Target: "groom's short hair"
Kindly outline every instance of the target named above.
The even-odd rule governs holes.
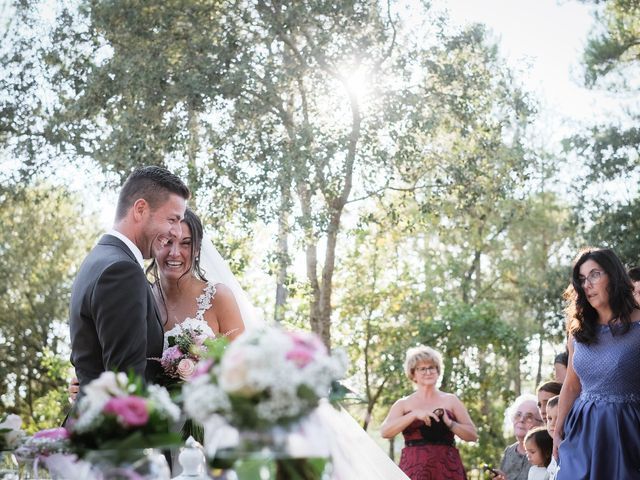
[[[158,166],[139,167],[131,173],[124,183],[119,195],[116,213],[116,220],[120,220],[125,216],[136,200],[142,198],[147,201],[152,209],[156,209],[166,201],[169,195],[173,193],[182,197],[186,200],[190,198],[190,192],[187,186],[183,183],[181,179],[166,169]]]

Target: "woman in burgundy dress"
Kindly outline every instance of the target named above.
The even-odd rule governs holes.
[[[454,438],[456,436],[463,440],[473,442],[477,440],[476,429],[463,403],[454,395],[440,391],[437,386],[442,374],[443,365],[440,353],[430,347],[420,346],[407,350],[405,365],[405,374],[415,385],[416,391],[410,395],[395,402],[381,428],[383,438],[392,438],[402,431],[405,441],[399,466],[412,480],[463,480],[467,478]]]

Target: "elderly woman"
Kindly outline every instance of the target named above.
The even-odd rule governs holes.
[[[505,411],[505,425],[512,426],[516,442],[505,449],[496,480],[527,480],[530,467],[531,466],[527,458],[524,442],[526,435],[532,428],[542,426],[543,422],[537,405],[538,401],[537,397],[531,394],[523,394],[515,399],[514,403]]]
[[[381,427],[382,437],[390,439],[400,433],[404,436],[405,442],[399,466],[412,480],[466,479],[466,474],[458,451],[455,446],[454,437],[473,442],[477,440],[476,429],[464,405],[455,395],[440,391],[438,386],[443,370],[443,364],[441,354],[430,347],[420,346],[407,350],[404,369],[407,376],[415,385],[416,392],[395,402]]]
[[[640,315],[640,309],[634,297],[634,287],[623,265],[611,249],[586,249],[579,253],[574,263],[571,282],[564,295],[568,301],[567,318],[569,357],[567,375],[560,394],[556,427],[554,433],[554,449],[559,448],[559,465],[558,480],[617,479],[640,479]]]

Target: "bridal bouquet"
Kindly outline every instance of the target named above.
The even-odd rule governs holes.
[[[106,449],[123,450],[176,444],[180,442],[180,435],[170,432],[170,426],[179,419],[180,409],[172,401],[166,389],[157,385],[150,385],[144,388],[140,379],[121,373],[103,372],[100,377],[94,380],[86,386],[77,406],[77,413],[70,427],[70,440],[73,446],[80,451]]]
[[[205,321],[193,319],[187,319],[182,323],[177,325],[172,329],[165,333],[164,337],[165,341],[163,353],[160,361],[166,375],[173,379],[186,380],[192,376],[195,370],[196,365],[203,355],[207,351],[206,340],[216,337]]]
[[[0,423],[0,450],[13,450],[20,444],[24,435],[24,431],[21,430],[22,424],[22,420],[18,415],[10,414]]]
[[[277,426],[286,426],[309,414],[318,404],[321,399],[329,396],[334,383],[343,376],[346,368],[345,358],[340,355],[330,355],[321,340],[315,334],[304,332],[289,332],[277,327],[264,327],[240,336],[224,350],[219,349],[198,367],[198,371],[183,387],[184,407],[188,416],[202,423],[214,417],[223,417],[227,423],[241,430],[264,430]]]

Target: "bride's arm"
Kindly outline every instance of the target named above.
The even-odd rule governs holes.
[[[213,307],[209,312],[213,313],[215,318],[211,318],[205,315],[205,318],[214,331],[218,330],[211,325],[211,321],[217,321],[220,333],[227,336],[231,341],[244,332],[245,329],[241,314],[234,296],[230,288],[223,284],[216,284],[216,294],[213,301]]]

